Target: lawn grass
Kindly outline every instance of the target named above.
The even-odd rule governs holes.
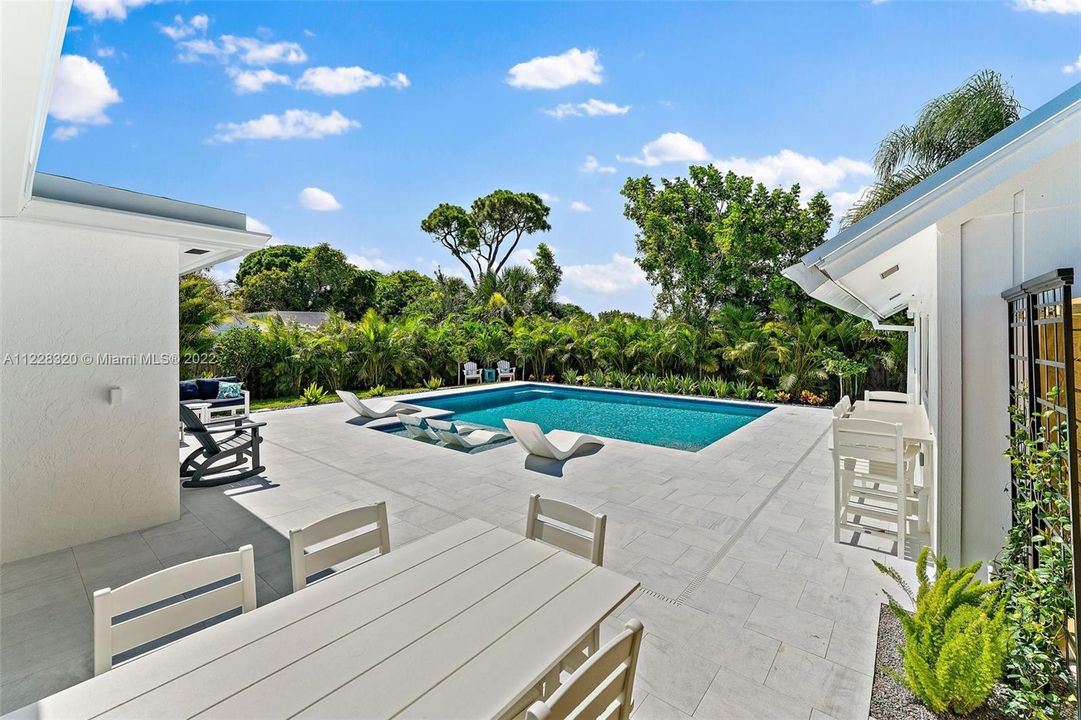
[[[304,406],[308,405],[300,395],[271,398],[250,399],[250,411],[273,410]],[[381,397],[425,391],[425,388],[411,387],[413,388],[396,388],[388,389],[379,396]],[[328,404],[341,402],[339,397],[333,392],[328,392],[319,404]],[[372,396],[370,390],[354,390],[355,394],[361,398],[367,398]]]

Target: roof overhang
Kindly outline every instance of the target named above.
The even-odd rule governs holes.
[[[811,296],[861,317],[883,319],[905,308],[926,281],[926,269],[919,255],[929,249],[920,236],[943,218],[1041,160],[1077,142],[1081,134],[1081,82],[933,174],[854,225],[842,231],[784,271],[784,275],[801,286]],[[858,276],[877,277],[885,284],[862,283],[860,288],[845,279]]]

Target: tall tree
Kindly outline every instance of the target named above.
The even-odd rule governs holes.
[[[765,311],[775,297],[798,292],[779,272],[821,242],[832,218],[829,203],[820,192],[801,205],[799,186],[769,190],[751,178],[738,176],[731,172],[723,175],[715,166],[690,166],[687,178],[664,179],[658,188],[648,176],[627,180],[621,192],[626,199],[624,215],[638,226],[636,261],[657,288],[657,310],[702,329],[713,311],[725,302],[735,302]]]
[[[420,300],[430,297],[437,289],[436,283],[429,277],[413,270],[402,270],[380,275],[377,280],[373,307],[382,318],[389,319],[403,315],[408,307]]]
[[[914,125],[902,125],[887,135],[878,146],[874,160],[877,179],[843,217],[842,226],[853,224],[1019,119],[1020,107],[1009,84],[996,71],[984,70],[967,79],[961,86],[932,100],[924,106]]]
[[[210,278],[200,272],[181,276],[179,283],[179,351],[182,356],[190,356],[205,352],[213,345],[213,336],[210,330],[213,325],[222,321],[226,316],[228,305],[219,288]],[[185,363],[180,372],[186,376],[196,369]]]
[[[474,286],[478,287],[484,275],[498,275],[509,257],[517,247],[522,238],[533,233],[551,230],[548,221],[549,207],[535,193],[517,193],[506,190],[497,190],[489,195],[474,200],[469,211],[459,206],[445,203],[439,204],[421,223],[421,229],[449,251],[465,267]]]
[[[542,242],[538,244],[535,256],[531,261],[536,277],[536,289],[535,293],[537,309],[547,312],[553,312],[556,306],[556,294],[562,278],[562,270],[555,260],[554,255],[548,245]]]
[[[237,271],[235,278],[237,286],[242,287],[247,279],[261,272],[271,269],[285,271],[300,263],[309,252],[308,248],[295,245],[284,244],[280,245],[274,245],[252,252],[243,259]]]

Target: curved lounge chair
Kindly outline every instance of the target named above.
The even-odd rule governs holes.
[[[438,438],[448,444],[468,449],[476,448],[510,438],[509,433],[493,430],[473,429],[467,435],[441,430],[434,431]]]
[[[547,434],[543,433],[539,425],[534,423],[509,419],[503,420],[512,435],[530,454],[557,460],[565,460],[573,455],[586,445],[605,445],[602,440],[594,436],[562,430],[554,430]]]
[[[425,418],[418,417],[415,415],[400,412],[396,414],[398,419],[411,437],[417,439],[436,441],[439,439],[431,428]]]
[[[422,409],[416,406],[387,398],[382,398],[362,400],[352,392],[337,390],[336,392],[343,402],[360,416],[374,419],[385,418],[396,415],[401,412],[416,412]]]
[[[435,431],[443,431],[463,435],[468,434],[476,430],[485,429],[480,426],[471,424],[459,423],[452,420],[451,421],[431,418],[426,418],[428,427]]]

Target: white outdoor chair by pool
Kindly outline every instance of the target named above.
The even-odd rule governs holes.
[[[510,432],[529,454],[560,460],[564,460],[572,456],[585,446],[590,445],[604,446],[604,442],[595,436],[563,430],[554,430],[545,434],[536,423],[507,419],[502,420]]]
[[[435,429],[435,433],[439,439],[448,444],[467,449],[472,449],[511,438],[509,433],[497,430],[473,428],[467,429],[460,428],[456,431]]]
[[[349,560],[378,549],[380,556],[390,552],[389,528],[385,501],[372,505],[350,509],[315,522],[303,528],[290,530],[290,549],[293,591],[297,592],[307,586],[309,577]],[[306,549],[316,545],[322,545],[318,550],[305,553]],[[328,541],[345,535],[349,535],[331,544],[324,544]]]
[[[627,622],[624,629],[602,649],[590,658],[548,699],[535,701],[526,713],[526,720],[592,720],[603,717],[609,720],[628,720],[633,708],[633,689],[637,663],[644,628],[640,621],[633,619]]]
[[[434,431],[430,426],[430,422],[424,418],[414,415],[400,412],[395,415],[410,436],[416,439],[436,441],[439,439]]]
[[[525,538],[554,546],[590,561],[598,566],[603,566],[606,525],[606,515],[591,513],[583,509],[561,501],[542,497],[535,493],[529,496],[525,532]],[[591,634],[562,661],[560,669],[573,673],[589,656],[596,652],[600,644],[600,630],[598,626],[593,628]],[[558,673],[547,680],[546,694],[550,694],[553,688],[558,685]]]
[[[338,390],[337,394],[346,405],[359,415],[365,417],[373,419],[385,418],[396,415],[401,412],[416,412],[422,409],[417,406],[387,398],[361,399],[351,392]]]
[[[148,644],[239,607],[245,613],[256,608],[254,553],[251,545],[245,545],[237,551],[198,559],[156,572],[115,589],[106,588],[95,591],[93,599],[94,655],[95,676],[113,668],[113,657]],[[212,589],[160,607],[163,602],[211,585],[217,585]],[[113,624],[114,619],[143,609],[148,611]]]
[[[497,361],[497,381],[501,381],[505,379],[512,381],[516,379],[516,368],[510,365],[508,361],[504,360]]]
[[[455,433],[463,435],[468,434],[475,430],[484,429],[480,426],[471,424],[463,423],[451,420],[444,420],[433,418],[426,418],[429,427],[434,431],[443,431]]]
[[[899,557],[904,553],[908,504],[914,493],[911,487],[911,473],[906,470],[905,449],[901,424],[875,420],[835,418],[833,422],[833,455],[835,475],[835,541],[839,542],[842,530],[895,538]]]
[[[838,403],[833,407],[833,418],[843,418],[850,412],[853,406],[851,399],[848,395],[844,395]]]
[[[470,380],[476,380],[479,384],[482,380],[482,374],[476,363],[469,361],[462,365],[464,384],[468,384]]]
[[[915,399],[914,394],[889,391],[865,391],[864,396],[865,402],[885,402],[901,404],[915,404]]]

